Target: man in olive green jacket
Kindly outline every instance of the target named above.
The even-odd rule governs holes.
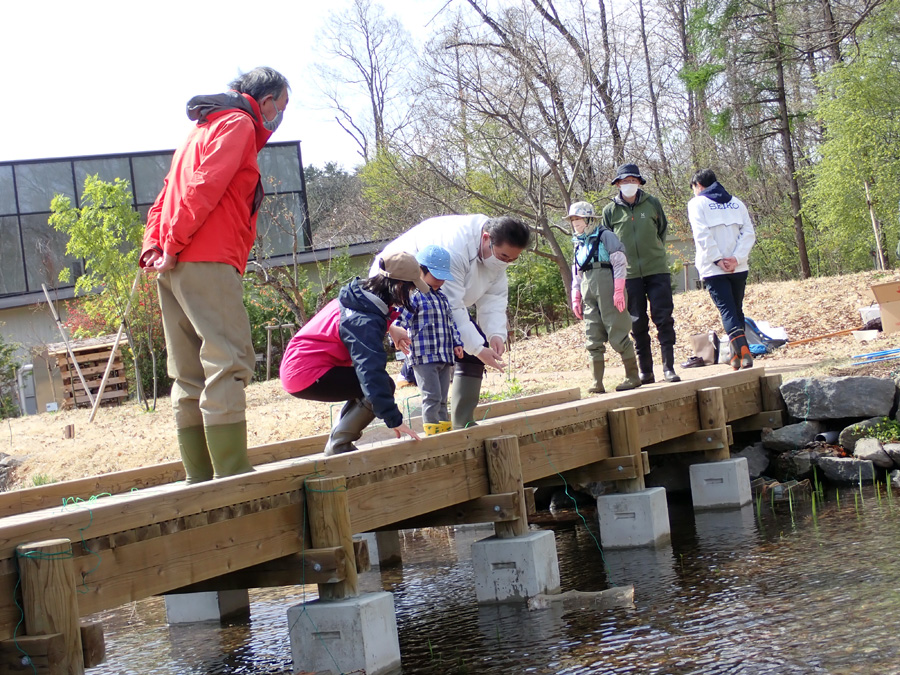
[[[664,378],[669,382],[681,381],[674,369],[674,347],[676,337],[674,327],[671,281],[665,245],[668,224],[660,201],[639,188],[646,183],[636,164],[624,164],[618,168],[616,176],[612,182],[619,190],[612,202],[606,205],[602,214],[603,225],[614,231],[624,245],[628,263],[626,282],[627,305],[632,321],[632,333],[639,366],[641,383],[654,383],[653,360],[650,341],[647,305],[649,300],[650,316],[657,328],[662,358]]]

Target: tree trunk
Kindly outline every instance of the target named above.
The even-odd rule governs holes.
[[[776,73],[776,92],[779,114],[779,125],[778,132],[781,137],[785,166],[791,189],[790,198],[792,215],[794,224],[795,241],[797,245],[800,264],[801,278],[809,278],[811,274],[801,211],[802,206],[799,185],[796,176],[796,165],[791,134],[789,113],[787,103],[784,67],[785,58],[775,4],[775,0],[769,0],[770,21],[773,32],[773,54]]]
[[[876,257],[877,268],[885,271],[888,267],[883,245],[883,237],[879,222],[876,216],[873,203],[871,197],[869,181],[864,181],[864,185],[866,196],[866,201],[872,224],[874,236]]]
[[[647,74],[647,83],[651,106],[652,118],[657,147],[663,171],[668,181],[672,182],[668,161],[664,147],[659,116],[657,96],[653,82],[653,75],[650,58],[645,23],[645,15],[644,11],[643,0],[639,0],[638,4],[639,10],[640,25],[641,37]]]

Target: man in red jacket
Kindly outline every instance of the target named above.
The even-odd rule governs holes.
[[[174,382],[171,395],[179,446],[189,484],[252,471],[247,454],[244,388],[251,378],[255,362],[248,317],[242,301],[242,275],[256,235],[256,216],[264,195],[256,157],[280,122],[289,98],[288,80],[272,68],[260,67],[238,77],[226,94],[193,97],[187,104],[187,116],[197,123],[182,147],[176,152],[162,190],[148,214],[140,265],[158,271],[158,290],[168,355],[168,371]]]

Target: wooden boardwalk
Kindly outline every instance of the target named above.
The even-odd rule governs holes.
[[[587,480],[637,480],[649,470],[648,458],[656,454],[704,451],[710,459],[727,457],[730,428],[780,427],[782,416],[775,403],[780,376],[767,376],[761,367],[689,381],[575,401],[577,390],[488,405],[503,416],[487,419],[474,427],[414,441],[394,441],[332,458],[317,453],[324,445],[325,435],[263,446],[251,450],[256,472],[192,486],[170,482],[182,479],[180,462],[0,495],[0,612],[0,641],[12,638],[23,615],[14,601],[19,593],[16,546],[59,538],[71,540],[80,617],[204,582],[218,588],[327,582],[341,577],[334,569],[317,569],[302,554],[312,548],[305,488],[308,480],[341,477],[345,481],[351,531],[357,533],[416,525],[515,520],[524,516],[516,494],[492,494],[485,447],[488,440],[510,435],[517,439],[522,481],[525,485],[560,474],[575,482]],[[638,449],[624,454],[612,445],[609,422],[611,410],[633,408],[637,416]],[[721,397],[729,427],[712,427],[702,414],[710,391]],[[62,497],[86,497],[104,491],[120,493],[60,507]],[[326,560],[341,562],[334,551]],[[549,406],[522,410],[546,402]]]

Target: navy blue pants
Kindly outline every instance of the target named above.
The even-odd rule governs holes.
[[[742,306],[748,274],[748,270],[743,272],[710,276],[702,280],[719,312],[726,332],[730,338],[744,334],[745,324]]]
[[[626,280],[627,308],[632,320],[632,334],[635,349],[642,372],[652,372],[652,356],[649,329],[649,318],[651,318],[657,329],[659,343],[664,354],[671,353],[676,341],[673,314],[674,307],[670,273],[664,273]],[[648,318],[647,307],[649,301],[650,317]]]

